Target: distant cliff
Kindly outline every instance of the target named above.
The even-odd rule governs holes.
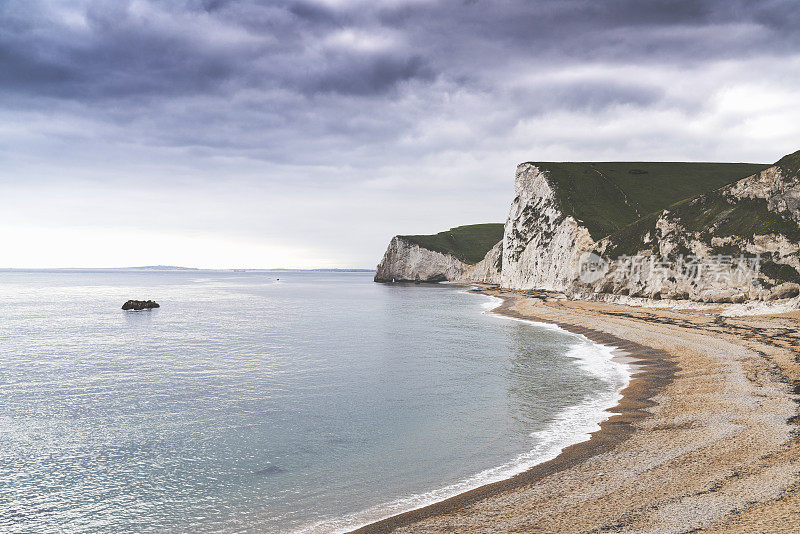
[[[503,230],[503,224],[481,224],[457,227],[435,235],[420,235],[396,236],[392,239],[382,260],[376,269],[375,282],[405,281],[438,282],[445,281],[476,281],[492,283],[499,283],[499,276]]]
[[[541,289],[562,292],[575,298],[608,299],[632,298],[688,300],[706,302],[741,302],[795,298],[800,291],[800,151],[772,165],[742,164],[626,162],[602,163],[523,163],[517,167],[514,198],[498,244],[474,248],[468,262],[447,246],[447,232],[430,236],[398,236],[393,239],[374,277],[378,281],[398,280],[488,282],[512,289]]]

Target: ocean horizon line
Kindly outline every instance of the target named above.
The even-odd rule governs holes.
[[[258,268],[236,267],[220,267],[216,268],[206,267],[164,266],[160,265],[156,266],[105,267],[0,267],[0,271],[6,272],[9,271],[213,271],[217,272],[221,271],[244,272],[375,272],[375,268]]]

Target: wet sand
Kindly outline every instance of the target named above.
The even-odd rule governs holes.
[[[509,291],[484,291],[505,300],[495,312],[554,324],[603,344],[615,346],[637,361],[637,370],[612,416],[589,441],[566,448],[560,456],[510,479],[481,487],[441,502],[363,527],[358,532],[800,532],[800,420],[797,401],[800,390],[800,314],[727,318],[704,312],[647,309],[598,303],[551,300]]]

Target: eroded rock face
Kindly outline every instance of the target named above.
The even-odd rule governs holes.
[[[800,224],[800,184],[795,176],[788,176],[777,164],[755,175],[739,181],[724,189],[724,195],[736,200],[747,199],[762,199],[766,201],[769,210],[776,213],[782,213]]]
[[[437,282],[458,279],[463,275],[465,268],[464,264],[453,256],[425,249],[396,235],[392,240],[376,270],[374,280],[378,282],[407,281]]]
[[[159,308],[161,306],[154,301],[150,300],[143,301],[137,300],[129,300],[123,304],[122,309],[123,310],[139,311],[147,309]]]
[[[796,239],[774,232],[749,235],[715,235],[717,227],[687,228],[684,219],[666,209],[657,218],[653,227],[640,237],[645,247],[631,256],[637,267],[634,273],[624,272],[620,264],[612,261],[607,271],[589,283],[579,277],[581,256],[590,251],[602,256],[614,246],[614,235],[594,243],[587,229],[572,217],[563,212],[547,173],[529,163],[518,166],[515,183],[515,195],[505,227],[501,280],[501,287],[526,290],[539,289],[563,292],[575,298],[606,299],[620,296],[656,300],[667,299],[735,303],[793,298],[800,288],[797,284],[769,274],[783,268],[800,273],[800,244]],[[757,201],[766,210],[793,224],[800,223],[800,181],[797,176],[787,176],[785,170],[776,165],[719,190],[717,198],[725,198],[732,208],[742,201]],[[686,266],[677,262],[668,266],[663,260],[691,256],[694,262],[709,265],[719,258],[720,250],[727,249],[752,257],[760,254],[761,264],[736,263],[736,277],[706,273],[702,276],[686,277]],[[703,210],[708,199],[699,197],[690,202]]]
[[[576,279],[569,291],[576,297],[609,299],[613,295],[650,299],[687,300],[710,303],[742,303],[754,301],[771,301],[797,297],[800,285],[784,277],[800,279],[800,244],[789,236],[773,231],[748,235],[722,232],[713,220],[707,226],[689,228],[681,218],[668,209],[658,215],[651,237],[655,246],[629,257],[641,266],[637,273],[623,272],[619,262],[612,262],[604,277],[588,284]],[[724,199],[732,211],[740,201],[757,201],[762,214],[778,215],[784,232],[797,236],[796,226],[800,221],[800,181],[797,176],[787,177],[777,165],[740,180],[713,193]],[[702,272],[697,276],[686,276],[687,266],[680,261],[689,256]],[[599,241],[592,251],[602,254],[613,245],[614,235]],[[689,201],[701,213],[707,208],[707,194]],[[760,259],[752,263],[738,260],[742,256]],[[714,271],[722,265],[720,272]]]
[[[501,242],[490,250],[482,261],[473,265],[466,264],[454,256],[423,248],[399,236],[395,236],[391,241],[378,267],[374,278],[375,282],[400,282],[404,281],[437,282],[447,281],[499,283],[499,273]]]
[[[546,173],[532,164],[526,163],[518,166],[515,181],[515,194],[505,226],[502,263],[501,286],[510,289],[542,289],[556,291],[564,291],[570,287],[577,271],[580,256],[594,244],[589,232],[572,217],[563,213]]]
[[[500,241],[487,253],[483,260],[476,264],[472,265],[465,265],[465,271],[460,281],[500,284],[501,280],[503,241]]]
[[[701,195],[678,208],[662,210],[633,241],[641,244],[631,256],[642,267],[633,275],[624,273],[616,262],[612,262],[608,269],[589,281],[581,277],[581,259],[587,252],[608,258],[616,250],[618,256],[621,237],[612,235],[595,242],[586,228],[562,208],[547,172],[530,163],[518,165],[515,181],[515,194],[504,229],[504,238],[476,265],[467,265],[451,255],[428,250],[399,237],[393,239],[376,272],[375,281],[456,281],[498,283],[504,288],[524,290],[536,289],[562,292],[572,297],[604,300],[691,301],[713,303],[743,303],[800,298],[800,202],[800,180],[794,167],[779,164],[706,195]],[[761,264],[740,267],[735,278],[711,275],[686,278],[684,265],[662,261],[691,256],[696,263],[712,263],[721,251],[737,251],[726,255],[760,255]],[[742,207],[731,219],[735,222],[743,221],[751,215],[773,221],[762,225],[742,225],[754,231],[740,232],[726,221],[726,215]],[[759,232],[760,227],[779,229]]]

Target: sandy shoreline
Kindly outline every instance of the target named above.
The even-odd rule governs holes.
[[[800,389],[800,322],[797,315],[721,318],[713,314],[637,308],[586,302],[548,301],[514,292],[489,291],[505,300],[495,311],[508,316],[551,323],[605,345],[615,346],[637,360],[637,370],[612,416],[590,440],[566,448],[561,455],[512,478],[481,487],[446,500],[362,527],[354,532],[499,532],[618,532],[759,531],[782,532],[800,531],[800,453],[796,396]]]

